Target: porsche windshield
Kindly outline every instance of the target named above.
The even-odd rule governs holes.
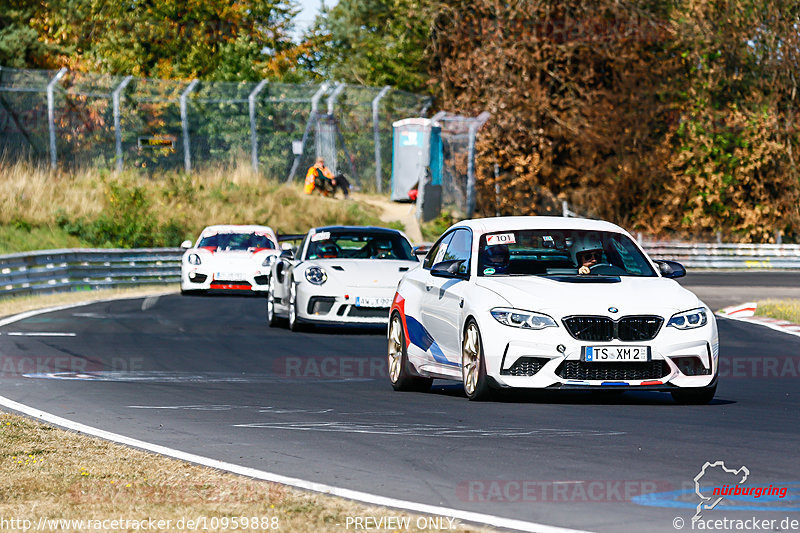
[[[478,258],[478,276],[524,275],[557,276],[636,276],[653,277],[657,275],[643,254],[630,238],[619,233],[581,230],[519,230],[492,233],[481,236]]]
[[[415,260],[412,248],[408,241],[399,234],[386,232],[349,232],[324,231],[312,234],[306,255],[306,259],[319,259],[334,258]]]
[[[217,251],[251,251],[266,249],[276,249],[276,245],[265,235],[250,233],[235,233],[219,233],[203,237],[198,246],[200,248],[208,248]]]

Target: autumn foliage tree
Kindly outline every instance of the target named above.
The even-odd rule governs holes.
[[[489,0],[447,0],[439,10],[432,31],[433,76],[441,90],[441,107],[474,114],[487,109],[493,115],[479,139],[479,208],[484,214],[503,213],[535,214],[544,194],[567,200],[582,214],[612,219],[630,228],[656,233],[676,232],[703,235],[719,230],[739,240],[771,241],[779,229],[790,239],[798,232],[798,175],[795,165],[797,142],[794,74],[797,64],[798,7],[760,0],[655,2],[598,0],[594,2],[537,0],[508,2]],[[493,173],[495,163],[501,170],[499,179]]]

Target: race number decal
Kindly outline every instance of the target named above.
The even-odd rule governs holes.
[[[487,245],[515,244],[516,242],[514,233],[505,233],[503,234],[493,234],[487,236]]]

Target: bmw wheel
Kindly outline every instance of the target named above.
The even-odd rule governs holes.
[[[465,393],[470,400],[482,400],[486,399],[490,396],[491,392],[486,374],[483,348],[481,336],[477,324],[474,319],[470,319],[465,329],[462,346],[462,380]]]
[[[390,381],[394,390],[401,391],[412,391],[425,392],[429,390],[432,384],[433,379],[416,376],[411,373],[407,355],[407,347],[404,330],[399,314],[393,314],[390,324],[388,339],[388,368]]]

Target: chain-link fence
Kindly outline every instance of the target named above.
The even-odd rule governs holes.
[[[441,128],[441,138],[443,159],[441,181],[441,208],[460,217],[470,218],[475,210],[476,200],[475,147],[478,131],[490,117],[489,112],[484,112],[476,117],[470,117],[443,112],[439,112],[431,120]]]
[[[325,82],[321,84],[289,84],[273,82],[224,82],[176,81],[104,75],[69,71],[15,69],[0,67],[0,154],[7,160],[24,159],[69,167],[89,165],[120,169],[137,168],[148,172],[173,169],[191,170],[211,166],[224,166],[249,162],[256,170],[273,179],[298,179],[318,155],[324,156],[330,166],[347,174],[353,184],[369,190],[386,190],[391,176],[391,154],[392,122],[405,117],[425,116],[431,105],[431,98],[388,88],[374,88]]]

